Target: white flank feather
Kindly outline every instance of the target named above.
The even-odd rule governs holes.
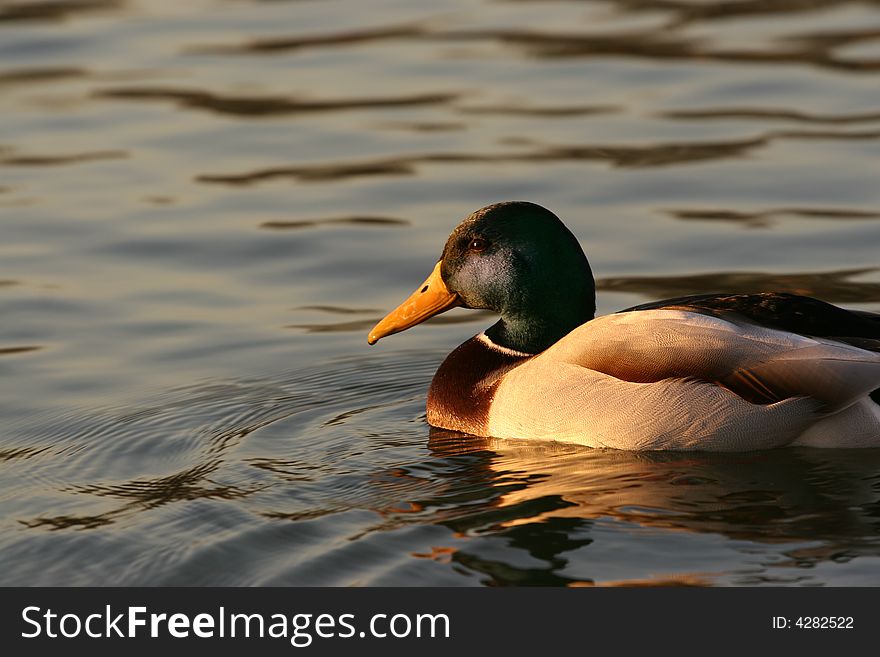
[[[880,408],[866,396],[880,385],[880,355],[830,340],[813,339],[790,333],[677,310],[652,310],[605,316],[584,324],[543,353],[511,371],[500,383],[491,406],[488,429],[493,436],[505,438],[545,438],[594,446],[629,449],[740,451],[800,444],[838,446],[832,438],[837,429],[856,434],[852,441],[862,446],[880,446]],[[735,393],[738,381],[745,381],[781,400],[771,404],[753,404]]]

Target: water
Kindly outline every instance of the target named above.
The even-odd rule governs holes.
[[[493,321],[484,313],[458,311],[369,348],[366,331],[428,274],[450,229],[467,213],[492,201],[527,198],[555,210],[582,240],[598,279],[600,314],[660,297],[707,291],[795,290],[855,308],[880,310],[880,2],[818,0],[444,1],[329,1],[15,0],[0,2],[0,505],[0,584],[483,585],[541,584],[880,585],[880,452],[796,450],[723,456],[625,453],[481,440],[430,430],[424,421],[424,396],[434,370],[449,350]]]

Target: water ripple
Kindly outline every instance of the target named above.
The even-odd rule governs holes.
[[[505,105],[486,105],[457,106],[456,111],[466,114],[487,115],[516,116],[554,118],[577,117],[619,113],[623,109],[615,105],[590,105],[552,106],[548,105],[544,106],[509,104]]]
[[[880,219],[880,211],[834,208],[777,208],[751,212],[722,209],[681,209],[664,211],[669,215],[677,219],[688,221],[715,221],[736,223],[748,228],[769,228],[779,219],[790,217],[810,219],[839,220],[867,220]]]
[[[840,0],[771,0],[722,0],[718,2],[695,2],[688,0],[607,0],[621,9],[630,12],[655,11],[668,11],[675,15],[677,23],[723,20],[732,18],[770,16],[781,14],[793,14],[801,12],[812,12],[841,5]],[[875,0],[858,0],[852,4],[877,4]]]
[[[41,166],[54,166],[74,164],[103,160],[122,159],[129,157],[125,151],[98,151],[68,154],[50,155],[3,155],[0,149],[0,166],[20,167]]]
[[[4,347],[0,347],[0,356],[12,355],[37,351],[43,349],[44,347],[37,345],[21,345],[23,346]]]
[[[85,69],[77,67],[47,67],[45,68],[27,68],[7,70],[0,71],[0,87],[9,87],[15,85],[44,83],[56,80],[87,77],[88,73]]]
[[[141,102],[146,101],[171,101],[182,107],[211,111],[218,114],[248,117],[261,117],[341,111],[414,107],[448,104],[457,98],[457,94],[443,93],[363,98],[349,98],[337,100],[301,100],[278,96],[225,96],[199,90],[147,87],[104,89],[93,93],[93,97]]]
[[[294,51],[319,47],[331,47],[419,38],[426,34],[425,29],[415,25],[401,25],[367,29],[346,31],[320,35],[308,35],[293,37],[279,37],[254,39],[240,44],[230,45],[197,46],[188,48],[187,51],[202,54],[262,54]]]
[[[713,108],[689,110],[673,110],[662,112],[658,115],[665,118],[688,121],[697,120],[725,120],[729,119],[779,120],[818,124],[845,124],[864,123],[880,121],[880,112],[874,112],[843,114],[816,114],[795,110],[778,108],[774,109],[766,108],[733,107],[729,108]]]
[[[833,303],[867,303],[880,301],[880,282],[852,281],[853,277],[878,271],[877,267],[822,272],[780,274],[757,272],[717,272],[713,273],[675,276],[652,276],[648,277],[634,276],[608,277],[597,280],[597,290],[635,293],[653,298],[673,298],[691,294],[714,293],[758,293],[770,290],[800,294],[821,298]]]
[[[114,10],[121,8],[126,3],[122,0],[51,0],[18,2],[14,1],[0,7],[0,22],[60,21],[81,14]]]
[[[401,404],[399,392],[413,387],[436,365],[436,355],[406,355],[403,359],[351,358],[295,372],[285,379],[273,382],[243,381],[183,388],[152,405],[115,410],[92,416],[57,418],[53,427],[42,427],[39,446],[22,445],[5,451],[0,460],[27,459],[45,452],[65,450],[66,459],[54,462],[52,479],[61,495],[124,500],[124,505],[105,508],[99,513],[89,511],[19,519],[20,525],[33,529],[92,529],[169,504],[204,499],[236,500],[260,493],[268,484],[245,478],[238,484],[230,471],[229,453],[261,430],[290,421],[297,416],[316,417],[300,429],[341,426],[356,415],[393,409]],[[156,476],[107,481],[105,472],[112,470],[118,459],[132,453],[139,454],[139,471],[191,461],[189,466]],[[278,457],[244,458],[244,464],[288,476],[291,463],[272,465]],[[311,460],[308,469],[333,469],[333,461],[321,466],[322,458]],[[358,380],[367,360],[372,363],[369,379]],[[339,495],[338,487],[330,495]],[[347,413],[338,409],[348,407]]]
[[[364,161],[272,167],[236,174],[200,174],[195,179],[200,182],[234,185],[247,185],[267,180],[291,178],[300,182],[333,182],[349,178],[394,175],[415,175],[420,164],[510,163],[605,161],[614,166],[639,168],[687,164],[742,156],[755,149],[766,146],[777,140],[869,140],[880,139],[880,131],[830,131],[787,130],[770,132],[760,136],[723,141],[676,142],[641,145],[592,145],[546,146],[523,152],[499,154],[455,153],[428,153],[420,155],[378,158]]]
[[[841,6],[839,0],[783,0],[771,3],[761,0],[752,0],[697,4],[672,0],[609,0],[624,12],[666,12],[671,17],[664,24],[649,30],[592,33],[572,32],[565,33],[511,28],[456,30],[413,24],[363,29],[324,34],[258,38],[236,44],[201,46],[188,49],[202,54],[244,55],[285,53],[313,48],[335,47],[394,41],[434,41],[444,43],[495,43],[528,57],[552,59],[557,58],[622,56],[660,60],[665,59],[776,64],[800,64],[854,72],[871,72],[880,69],[880,60],[844,58],[834,53],[835,49],[878,38],[878,28],[853,29],[778,36],[762,48],[726,48],[707,45],[704,38],[686,36],[680,32],[691,24],[767,15],[804,13]],[[854,4],[878,5],[876,0],[862,0]]]
[[[280,220],[263,222],[259,226],[260,228],[274,230],[286,230],[338,225],[353,226],[407,226],[411,223],[406,220],[388,217],[368,216],[349,216],[307,220]]]

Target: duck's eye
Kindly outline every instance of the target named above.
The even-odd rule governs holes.
[[[487,247],[488,249],[489,243],[485,238],[476,237],[478,238],[474,238],[469,242],[468,249],[473,252],[480,252],[485,251]]]

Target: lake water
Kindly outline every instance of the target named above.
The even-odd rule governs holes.
[[[582,241],[597,276],[600,314],[665,296],[714,291],[793,290],[853,308],[880,309],[880,1],[734,0],[481,1],[10,0],[0,7],[0,585],[880,585],[880,451],[781,450],[737,455],[640,454],[477,439],[428,429],[423,402],[432,374],[446,353],[493,321],[487,314],[458,310],[369,348],[366,331],[429,273],[449,232],[469,211],[498,200],[528,199],[554,210]]]

